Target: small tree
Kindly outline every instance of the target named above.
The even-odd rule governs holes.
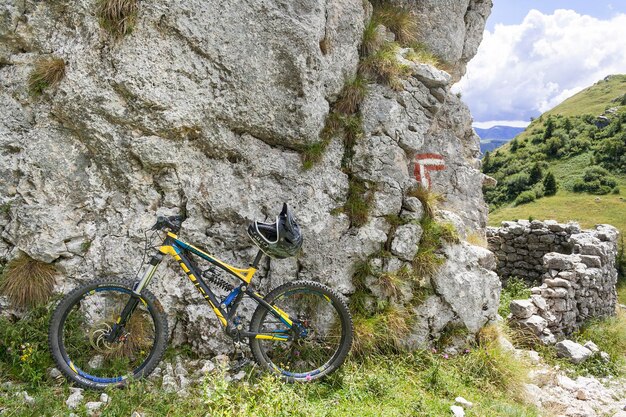
[[[563,123],[563,128],[569,133],[571,130],[573,126],[572,125],[570,118],[566,118],[564,124]]]
[[[543,182],[544,190],[544,194],[547,196],[555,195],[557,191],[558,187],[556,180],[554,176],[551,172],[548,172],[545,177]]]
[[[488,150],[487,153],[486,151],[482,160],[482,168],[483,172],[489,172],[489,171],[491,167],[491,154]]]
[[[511,142],[510,151],[512,152],[516,152],[519,146],[517,139],[513,139]]]
[[[538,162],[536,162],[531,169],[529,173],[529,180],[531,184],[534,184],[538,182],[542,179],[543,175],[542,169],[541,168]]]
[[[546,140],[553,136],[552,135],[555,127],[555,125],[554,121],[552,117],[549,117],[546,123],[543,137],[545,141]]]

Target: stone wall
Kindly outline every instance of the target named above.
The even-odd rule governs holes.
[[[544,272],[543,258],[546,253],[555,252],[568,254],[572,252],[572,247],[569,241],[572,234],[580,233],[580,228],[576,223],[560,224],[552,220],[547,220],[543,222],[536,220],[531,221],[520,220],[518,221],[506,221],[498,228],[491,227],[487,228],[487,237],[490,250],[496,254],[498,275],[505,280],[512,276],[524,278],[530,284],[540,283],[540,279]]]
[[[518,327],[530,330],[545,344],[555,343],[557,339],[571,333],[589,318],[610,316],[615,313],[617,272],[615,264],[619,231],[610,225],[598,225],[592,230],[582,230],[575,224],[559,224],[553,221],[539,222],[518,221],[514,222],[503,222],[502,228],[492,228],[488,231],[490,247],[499,259],[498,271],[510,271],[509,276],[515,275],[532,280],[539,271],[541,278],[540,285],[532,287],[530,300],[513,300],[510,306],[511,312],[510,321]],[[527,242],[528,257],[519,254],[523,247],[523,242]],[[536,263],[541,251],[547,252],[541,256],[541,266]],[[570,253],[548,252],[552,249]],[[521,266],[521,262],[533,267]]]

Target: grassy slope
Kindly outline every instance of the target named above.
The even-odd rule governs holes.
[[[587,114],[596,115],[602,114],[606,108],[608,102],[610,107],[611,101],[626,94],[626,75],[615,75],[610,77],[607,81],[603,80],[569,98],[544,114],[546,116],[559,114],[565,116],[574,116]],[[617,103],[612,104],[617,105]]]
[[[542,115],[541,120],[537,118],[521,133],[515,137],[519,140],[529,137],[532,131],[539,129],[543,130],[544,126],[544,122],[549,115],[578,116],[589,114],[596,116],[600,115],[609,107],[616,106],[620,103],[612,103],[613,100],[626,94],[626,74],[612,75],[607,81],[602,80],[590,87],[576,94]],[[507,152],[509,152],[510,142],[497,149]]]

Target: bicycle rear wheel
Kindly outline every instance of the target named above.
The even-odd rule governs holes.
[[[160,360],[166,347],[167,335],[167,320],[162,308],[154,296],[147,290],[142,291],[139,302],[115,340],[110,341],[106,338],[117,321],[124,307],[132,297],[133,283],[126,280],[98,280],[75,289],[63,298],[53,314],[50,325],[49,342],[52,355],[59,369],[66,377],[82,387],[101,389],[111,385],[123,385],[130,379],[137,379],[148,375],[156,366]]]
[[[291,327],[260,304],[253,314],[250,326],[250,332],[264,334],[250,339],[251,350],[256,361],[265,368],[280,375],[289,382],[309,381],[321,378],[333,372],[342,365],[352,345],[353,331],[352,320],[344,298],[334,290],[320,283],[309,281],[295,281],[277,287],[266,296],[264,300],[287,314],[294,325]],[[278,337],[267,337],[274,334]]]

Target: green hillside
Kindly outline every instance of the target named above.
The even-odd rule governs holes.
[[[586,89],[567,99],[563,102],[552,109],[545,113],[545,116],[553,115],[574,116],[579,116],[588,114],[595,115],[599,115],[603,113],[608,106],[612,106],[616,104],[624,105],[623,99],[626,92],[626,75],[612,75],[598,82],[591,87]]]
[[[491,153],[486,153],[483,159],[483,172],[497,180],[498,185],[484,188],[485,197],[490,206],[490,224],[495,226],[506,220],[535,218],[540,219],[553,219],[563,222],[576,221],[586,228],[602,222],[616,226],[624,237],[626,230],[626,75],[616,75],[608,77],[568,99],[532,122],[527,129],[506,145]],[[626,287],[621,296],[621,301],[626,303]]]
[[[512,206],[516,207],[555,194],[558,188],[562,195],[569,193],[604,195],[611,193],[619,195],[626,173],[626,75],[609,77],[582,91],[544,114],[530,124],[527,129],[506,145],[493,152],[485,154],[483,161],[483,172],[499,181],[496,186],[484,189],[485,195],[492,211]]]

